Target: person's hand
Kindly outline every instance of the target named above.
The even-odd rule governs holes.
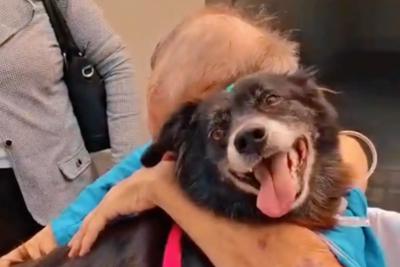
[[[47,226],[44,228],[29,240],[15,249],[0,258],[0,267],[6,267],[16,263],[19,263],[29,259],[37,259],[46,254],[47,254],[57,247],[54,237],[53,233],[50,226]]]
[[[168,161],[163,161],[153,168],[143,168],[137,171],[130,177],[120,182],[110,190],[104,198],[94,210],[88,214],[82,223],[81,227],[68,244],[70,248],[69,257],[84,256],[90,249],[99,234],[109,222],[119,216],[142,212],[155,207],[156,205],[154,197],[154,188],[172,181],[174,176],[174,162]]]

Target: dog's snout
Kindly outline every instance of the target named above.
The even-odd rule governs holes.
[[[241,154],[261,154],[265,145],[267,134],[266,136],[266,131],[264,127],[254,127],[250,128],[247,128],[240,131],[236,136],[234,142],[235,147],[237,151]]]

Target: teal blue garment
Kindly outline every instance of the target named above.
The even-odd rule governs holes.
[[[142,154],[149,145],[151,143],[148,143],[136,149],[104,175],[91,184],[86,187],[78,196],[66,209],[62,211],[60,215],[51,222],[51,226],[56,242],[59,246],[67,244],[69,241],[79,228],[84,217],[97,206],[112,186],[113,186],[118,182],[128,177],[137,170],[141,168],[141,164],[140,159]]]
[[[358,189],[351,189],[346,197],[347,203],[347,207],[342,215],[341,220],[346,220],[352,222],[352,225],[338,226],[330,230],[321,233],[323,238],[328,244],[331,250],[335,255],[341,264],[345,267],[386,267],[383,251],[371,227],[362,223],[363,222],[367,222],[367,201],[365,195]]]

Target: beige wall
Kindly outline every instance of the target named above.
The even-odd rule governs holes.
[[[103,9],[105,16],[116,31],[123,38],[134,61],[136,72],[136,80],[137,88],[141,90],[142,100],[142,111],[145,107],[144,94],[146,83],[150,70],[150,57],[156,44],[161,37],[169,32],[182,18],[187,13],[203,6],[204,6],[204,0],[95,0]],[[143,133],[147,133],[144,129]]]

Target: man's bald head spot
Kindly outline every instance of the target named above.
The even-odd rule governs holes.
[[[283,73],[295,71],[298,67],[297,44],[286,39],[278,32],[272,30],[265,25],[261,27],[256,21],[252,21],[237,10],[226,6],[215,6],[205,8],[188,17],[181,23],[163,40],[157,46],[151,59],[152,73],[149,82],[147,94],[149,129],[153,136],[170,114],[174,110],[183,102],[197,99],[222,88],[233,82],[241,76],[261,70],[277,73]]]

